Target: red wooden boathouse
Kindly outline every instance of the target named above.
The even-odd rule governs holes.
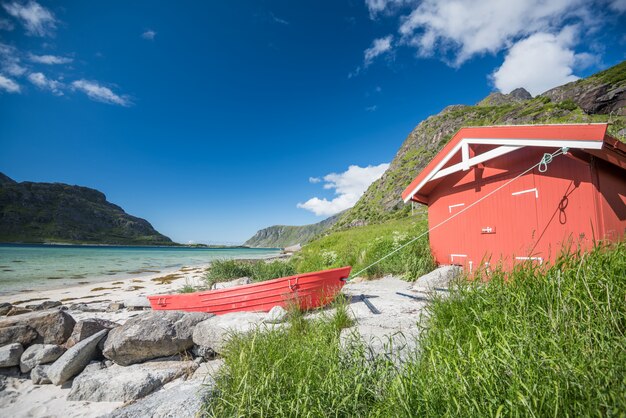
[[[626,227],[626,145],[608,135],[606,124],[570,124],[564,125],[500,126],[462,128],[401,194],[405,202],[413,201],[428,205],[428,215],[431,249],[438,264],[459,264],[471,271],[479,265],[500,263],[507,269],[520,260],[553,261],[564,245],[570,242],[588,249],[597,240],[623,240]],[[564,147],[566,153],[554,157],[549,164],[543,164],[510,181],[541,161],[545,153],[552,153]],[[461,211],[459,215],[440,225],[443,221]]]

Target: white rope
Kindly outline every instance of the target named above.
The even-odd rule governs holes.
[[[539,162],[521,173],[514,178],[503,184],[471,204],[419,235],[384,256],[356,273],[352,274],[348,281],[362,273],[377,264],[416,241],[447,222],[468,210],[503,188],[507,186],[529,172],[538,167],[543,168],[543,173],[547,169],[547,165],[552,162],[553,158],[567,153],[568,149],[564,147],[552,153],[553,154],[546,153]]]

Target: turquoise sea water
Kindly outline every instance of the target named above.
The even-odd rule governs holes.
[[[194,248],[149,247],[100,246],[48,245],[24,245],[0,244],[0,295],[54,288],[119,279],[158,273],[165,273],[179,269],[184,266],[189,266],[206,264],[216,259],[245,258],[261,258],[278,254],[279,249],[216,249]]]

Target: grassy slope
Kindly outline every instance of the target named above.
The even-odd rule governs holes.
[[[625,416],[626,408],[626,246],[622,243],[609,248],[600,248],[583,258],[563,257],[548,271],[539,271],[529,266],[519,269],[506,280],[497,272],[488,283],[465,283],[452,290],[449,298],[436,300],[430,306],[431,319],[421,338],[421,349],[399,369],[386,358],[369,358],[363,345],[355,342],[347,349],[340,349],[339,331],[346,323],[340,308],[336,317],[303,325],[297,317],[289,327],[270,331],[265,330],[232,339],[225,353],[225,365],[217,379],[216,396],[204,407],[210,416],[400,416]]]
[[[391,252],[427,230],[427,224],[422,213],[413,217],[407,217],[378,224],[357,227],[342,231],[336,232],[318,239],[305,246],[301,252],[294,256],[293,261],[298,272],[308,272],[349,265],[353,266],[353,274]],[[428,244],[428,236],[424,237],[409,245],[402,250],[367,270],[363,275],[370,277],[379,277],[385,274],[394,274],[412,280],[429,271],[434,267]]]

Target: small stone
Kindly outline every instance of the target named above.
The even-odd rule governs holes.
[[[283,307],[277,305],[272,308],[269,312],[266,319],[265,320],[266,323],[281,323],[285,321],[287,319],[288,313]]]
[[[65,348],[55,345],[34,344],[26,349],[21,356],[20,363],[20,368],[23,373],[27,373],[37,365],[49,363],[53,362],[61,356],[65,352]]]
[[[207,347],[218,353],[220,353],[229,337],[234,333],[246,333],[254,329],[265,320],[267,316],[265,313],[249,312],[235,312],[213,317],[197,324],[193,331],[193,343],[201,347]]]
[[[51,384],[51,382],[47,375],[47,371],[50,366],[48,365],[38,365],[31,370],[30,376],[33,383],[38,385],[47,384]]]
[[[24,350],[22,345],[18,343],[14,343],[0,347],[0,368],[16,366],[20,365],[20,358]]]
[[[25,314],[33,311],[30,309],[19,307],[17,306],[13,306],[6,314],[6,316],[15,316]]]
[[[200,358],[204,360],[210,360],[214,358],[215,358],[216,354],[214,350],[210,347],[194,345],[195,346],[191,349],[192,353],[195,357]]]
[[[125,306],[124,303],[120,302],[109,303],[107,310],[110,311],[117,311],[122,309],[126,307]]]
[[[6,302],[4,303],[0,303],[0,316],[6,315],[11,309],[14,306],[10,303]]]

